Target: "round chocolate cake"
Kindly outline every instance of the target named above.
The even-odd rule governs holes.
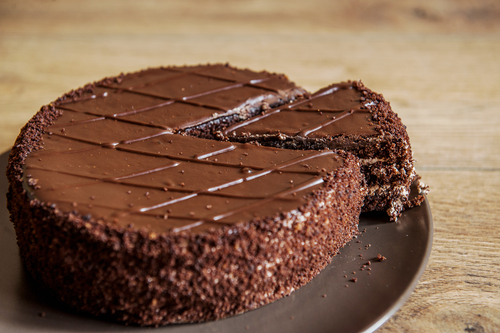
[[[287,295],[313,278],[356,233],[360,210],[386,210],[394,220],[403,209],[417,203],[408,201],[409,186],[416,178],[407,134],[400,120],[383,98],[356,81],[333,85],[311,95],[281,75],[216,65],[156,68],[105,79],[68,93],[40,110],[23,128],[11,152],[7,173],[9,179],[8,206],[16,232],[22,260],[33,277],[62,301],[76,309],[129,324],[152,325],[213,320],[261,306]]]

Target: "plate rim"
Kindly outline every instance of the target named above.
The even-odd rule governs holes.
[[[398,299],[384,314],[380,315],[378,319],[365,329],[360,332],[371,333],[378,329],[394,315],[407,301],[413,293],[427,267],[432,249],[434,229],[434,226],[432,214],[427,196],[424,195],[425,199],[419,207],[425,204],[426,225],[428,226],[427,239],[424,256],[419,268],[404,293],[402,293]]]

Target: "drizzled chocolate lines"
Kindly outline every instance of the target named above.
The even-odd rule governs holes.
[[[108,178],[104,177],[101,178],[78,174],[59,170],[55,170],[33,166],[27,166],[25,170],[37,170],[88,179],[93,181],[78,183],[64,186],[52,187],[49,189],[53,191],[58,190],[62,190],[70,188],[94,185],[98,182],[104,182],[146,189],[163,190],[167,189],[169,192],[194,193],[191,190],[166,186],[157,186],[145,185],[134,183],[130,183],[125,180],[127,179],[148,174],[178,166],[180,164],[177,163],[156,168],[153,170],[146,170],[128,175]],[[222,193],[215,191],[201,193],[212,196],[242,199],[264,199],[268,197],[263,196],[245,195]],[[296,200],[292,198],[280,198],[284,200]],[[293,171],[288,171],[284,170],[280,172],[285,172],[296,173]],[[298,187],[294,187],[293,192],[296,192]],[[113,208],[102,205],[100,207],[109,208]],[[314,174],[321,175],[317,172],[314,172]]]
[[[78,113],[83,113],[97,116],[96,118],[92,118],[78,121],[68,122],[70,123],[55,124],[50,127],[57,128],[62,128],[66,127],[71,126],[99,121],[106,119],[113,119],[115,118],[98,115],[96,115],[90,112],[80,112]],[[56,109],[59,109],[73,112],[79,112],[77,111],[72,110],[65,108],[60,108],[60,107]],[[52,135],[52,133],[49,134]]]
[[[101,94],[94,94],[87,96],[77,96],[69,97],[66,99],[59,99],[52,103],[54,105],[59,105],[73,103],[79,101],[83,101],[93,99],[95,99],[99,97],[107,97],[108,93],[109,92],[105,92]]]
[[[142,122],[128,119],[120,118],[120,116],[124,116],[141,112],[147,111],[173,103],[173,100],[165,103],[151,107],[144,108],[139,111],[128,111],[123,114],[105,115],[99,113],[91,112],[86,111],[84,112],[66,107],[62,106],[58,106],[57,109],[79,113],[86,114],[98,117],[98,118],[89,119],[78,121],[54,125],[55,128],[71,126],[108,119],[109,120],[114,120],[141,126],[145,126],[155,128],[166,130],[170,133],[173,133],[173,129],[166,126],[149,123]]]
[[[306,156],[302,156],[275,166],[271,167],[255,173],[249,176],[236,179],[232,181],[205,189],[198,190],[189,195],[184,199],[182,197],[171,200],[154,206],[141,208],[140,212],[146,212],[155,209],[163,207],[179,201],[188,199],[196,195],[203,194],[210,194],[221,189],[240,184],[244,182],[249,181],[264,176],[273,172],[276,172],[283,168],[288,167],[301,162],[315,158],[327,155],[334,154],[334,151],[320,151]],[[323,182],[323,178],[319,178],[322,182]],[[273,195],[268,197],[274,197]],[[228,216],[232,214],[226,215]]]
[[[131,144],[164,136],[220,118],[235,114],[242,108],[249,108],[253,114],[261,111],[261,106],[282,99],[282,90],[287,94],[293,92],[292,96],[302,94],[302,90],[279,76],[265,73],[237,72],[235,78],[225,67],[213,66],[189,71],[180,71],[173,68],[164,69],[165,74],[158,70],[154,72],[146,72],[125,76],[118,84],[106,79],[82,90],[71,93],[51,105],[62,112],[75,112],[97,118],[87,119],[75,115],[75,121],[54,124],[52,128],[67,128],[61,133],[50,133],[49,137],[54,136],[95,146],[95,149],[112,149],[130,154],[152,156],[166,159],[166,164],[113,177],[96,177],[86,169],[82,169],[84,174],[80,175],[72,170],[50,170],[44,167],[40,170],[89,179],[63,188],[80,187],[94,185],[98,182],[136,187],[145,189],[171,191],[182,196],[167,200],[163,196],[155,197],[163,202],[144,207],[145,203],[141,201],[138,207],[119,209],[122,214],[141,214],[150,216],[153,210],[202,195],[208,196],[256,200],[254,204],[243,206],[228,206],[226,212],[205,216],[200,223],[200,218],[189,218],[173,215],[172,217],[196,222],[174,230],[188,229],[206,222],[221,224],[233,224],[219,220],[238,212],[274,200],[296,201],[300,206],[301,200],[285,195],[322,184],[325,171],[299,170],[283,170],[285,168],[307,160],[330,154],[333,152],[316,152],[299,157],[282,155],[279,161],[286,161],[269,167],[262,165],[251,165],[250,159],[243,163],[235,157],[231,157],[225,162],[217,162],[217,155],[225,154],[234,150],[236,146],[231,144],[214,150],[201,151],[188,156],[177,156],[164,151],[156,153],[151,142],[139,149]],[[241,170],[240,174],[231,174],[218,184],[218,178],[212,178],[207,183],[207,187],[200,189],[193,188],[185,189],[172,185],[162,186],[135,180],[138,177],[156,173],[171,168],[178,168],[181,162],[204,164]],[[224,111],[211,117],[206,110],[199,113],[193,108],[193,117],[187,121],[180,117],[176,124],[169,122],[167,126],[147,122],[154,114],[144,116],[140,121],[126,116],[148,112],[175,103],[193,105],[204,109]],[[276,193],[272,191],[264,194],[237,193],[231,194],[232,190],[227,193],[223,190],[278,171],[280,174],[309,175],[311,177],[285,176],[289,179],[294,179],[296,183],[288,187],[274,176],[269,180],[280,184]],[[97,122],[109,120],[152,128],[146,132],[122,125],[128,137],[118,134],[122,127],[114,127],[113,123],[100,123],[97,128],[112,129],[110,135],[99,135],[99,142],[84,133],[88,125],[91,132]],[[166,82],[188,75],[192,75],[217,80],[213,88],[206,79],[200,80],[190,93],[179,97],[180,87]],[[221,92],[234,90],[242,87],[258,88],[262,91],[245,90],[234,94],[242,96],[242,102],[235,97],[225,108],[226,102],[216,105],[209,105],[221,98],[226,98],[226,93],[217,95]],[[101,108],[108,103],[92,102],[111,97],[119,103],[112,105],[112,111]],[[69,151],[58,152],[47,151],[52,156]],[[50,156],[41,151],[35,157]],[[93,166],[82,160],[83,166],[87,168]],[[75,104],[84,101],[90,101],[87,108],[84,104]],[[265,83],[271,79],[279,81],[272,81],[272,87]],[[113,209],[107,205],[101,203],[99,207]],[[201,97],[205,104],[193,100]],[[64,147],[60,140],[55,147]],[[74,150],[84,153],[88,148]],[[286,97],[286,100],[292,100],[296,97]],[[166,93],[160,93],[164,86]],[[114,95],[122,92],[128,95]],[[216,73],[206,73],[211,69]],[[294,105],[308,102],[304,100]],[[181,178],[174,178],[176,183]],[[86,158],[84,154],[78,158]],[[177,74],[171,75],[176,70]],[[185,84],[188,80],[181,81]],[[211,95],[215,97],[205,97]]]
[[[201,194],[208,195],[212,195],[216,191],[258,178],[287,167],[312,159],[328,155],[335,154],[331,151],[321,151],[305,156],[301,156],[272,167],[263,170],[249,176],[240,178],[232,181],[196,191],[192,191],[188,194],[153,206],[123,210],[118,213],[121,215],[143,213],[193,198]],[[230,222],[219,221],[234,214],[263,204],[263,203],[279,199],[288,194],[306,189],[313,186],[323,183],[323,177],[318,177],[304,182],[291,189],[287,189],[266,197],[260,197],[257,202],[242,207],[227,211],[216,216],[201,218],[196,218],[197,222],[183,227],[182,230],[191,227],[199,226],[201,222],[221,223],[228,225],[234,224]],[[97,181],[110,182],[124,185],[128,184],[119,180],[143,175],[178,166],[179,163],[140,172],[133,174],[110,178],[93,178]],[[56,170],[52,170],[31,166],[27,169],[34,169],[78,176],[84,178],[91,178],[91,177],[72,174],[67,172]],[[97,182],[73,184],[67,187],[79,187],[87,185],[93,185]],[[139,186],[146,188],[154,189],[154,187],[148,186]],[[241,197],[239,196],[229,195],[225,194],[229,197]],[[248,199],[255,199],[255,197],[247,196]],[[112,208],[102,205],[98,206],[105,208]],[[57,200],[61,202],[66,202],[63,200]]]
[[[237,148],[232,144],[226,148],[225,148],[201,155],[195,154],[193,158],[163,153],[156,153],[137,150],[121,146],[119,145],[133,143],[150,139],[165,135],[172,135],[172,133],[166,132],[168,133],[163,132],[156,135],[129,140],[124,140],[119,142],[105,143],[99,143],[88,140],[62,135],[58,133],[52,133],[49,135],[54,135],[65,139],[72,140],[94,145],[95,147],[82,149],[73,151],[53,152],[42,152],[45,154],[50,155],[65,154],[73,152],[75,153],[95,149],[104,148],[113,149],[129,153],[164,158],[181,161],[220,166],[242,169],[263,170],[264,168],[259,166],[244,164],[246,165],[212,161],[208,160],[208,157],[211,157],[228,152],[232,151]],[[292,171],[286,170],[281,170],[282,173],[288,173],[319,175],[320,173],[316,171],[302,170],[296,170]],[[77,174],[66,173],[69,175],[81,176]],[[32,168],[37,168],[32,166],[28,166]],[[300,163],[301,161],[296,162]]]
[[[272,196],[269,196],[262,200],[246,206],[216,216],[206,222],[215,222],[219,220],[232,215],[239,212],[247,210],[251,208],[259,206],[264,203],[278,199],[283,199],[281,198],[285,196],[294,192],[296,192],[318,185],[324,182],[323,178],[316,178],[318,179],[313,179],[305,182],[296,187],[282,191]]]
[[[315,100],[335,93],[341,89],[353,89],[353,87],[346,83],[341,83],[326,89],[326,90],[317,92],[307,99],[292,103],[269,110],[260,115],[238,123],[231,126],[222,131],[225,136],[238,129],[259,121],[272,115],[282,112],[314,112],[337,113],[341,113],[321,123],[312,125],[305,129],[296,132],[292,136],[301,136],[306,137],[310,134],[324,127],[334,123],[356,112],[363,112],[370,113],[370,111],[363,102],[356,106],[345,109],[310,109],[297,108],[297,107]]]
[[[222,131],[223,134],[226,135],[234,130],[252,123],[257,122],[265,118],[282,111],[288,111],[297,106],[305,103],[309,103],[313,100],[336,91],[340,88],[335,87],[320,93],[316,95],[313,95],[309,98],[295,102],[282,106],[269,110],[264,113],[260,115],[238,123],[231,126]]]
[[[215,216],[209,216],[202,219],[203,222],[219,223],[229,225],[233,223],[220,221],[223,218],[273,200],[280,199],[287,194],[320,184],[324,181],[319,172],[313,171],[287,171],[292,173],[299,173],[310,174],[318,177],[298,184],[292,189],[287,189],[273,195],[265,197],[257,196],[246,196],[221,193],[217,192],[221,189],[237,185],[277,171],[284,172],[288,172],[281,169],[316,158],[334,153],[331,151],[323,151],[317,152],[304,156],[300,156],[282,163],[265,169],[260,167],[236,164],[222,163],[200,159],[209,156],[214,156],[235,150],[237,146],[231,145],[230,146],[191,158],[187,157],[158,155],[164,158],[174,160],[209,164],[242,169],[250,167],[255,170],[260,170],[245,177],[241,177],[232,181],[196,191],[189,191],[176,188],[169,188],[169,190],[187,193],[186,195],[169,200],[153,206],[121,210],[121,215],[126,214],[134,214],[143,213],[169,205],[193,198],[201,194],[236,198],[259,199],[256,203],[228,211],[223,214]],[[73,184],[67,187],[80,187],[88,185],[94,185],[96,181],[128,185],[151,189],[161,189],[157,187],[145,185],[129,183],[125,180],[178,166],[179,162],[174,162],[169,164],[152,169],[137,171],[133,173],[110,178],[100,178],[83,175],[57,170],[52,170],[45,168],[38,168],[35,166],[28,166],[27,169],[37,169],[91,179],[94,180],[92,182]],[[87,140],[80,140],[86,143],[95,145],[98,150],[100,145],[103,148],[113,148],[119,150],[118,144],[101,144]],[[146,152],[140,152],[129,149],[123,148],[126,152],[137,154],[151,154]],[[200,218],[195,218],[196,222],[190,225],[192,227],[200,225]],[[76,139],[67,136],[55,134],[66,139],[71,140]],[[36,155],[43,157],[45,152],[42,151]],[[141,141],[133,139],[128,141],[134,142]],[[181,230],[184,230],[190,226],[184,226]],[[113,208],[102,205],[101,206],[105,208]],[[79,151],[84,151],[89,149],[82,149]],[[50,154],[56,154],[53,152],[47,152]],[[60,154],[66,154],[66,151]]]
[[[331,120],[326,121],[322,123],[313,125],[296,133],[295,135],[307,137],[310,133],[312,133],[322,128],[340,120],[350,115],[355,112],[370,112],[360,108],[364,106],[362,103],[356,108],[352,108],[348,110],[344,111],[339,115],[338,116],[334,116]]]
[[[270,87],[266,87],[258,84],[270,79],[271,78],[250,79],[250,80],[238,82],[237,80],[229,79],[229,78],[213,74],[208,74],[203,72],[218,67],[222,67],[219,65],[214,65],[192,70],[180,70],[173,67],[165,68],[160,68],[168,72],[177,72],[178,74],[150,81],[139,85],[126,87],[125,88],[121,87],[119,89],[141,94],[141,92],[133,90],[139,88],[144,88],[150,85],[155,85],[184,76],[190,75],[190,74],[228,82],[235,83],[233,86],[228,86],[225,88],[220,88],[211,90],[204,93],[183,97],[183,100],[185,100],[198,97],[208,93],[213,93],[228,89],[231,89],[244,86],[254,87],[274,92],[278,92],[278,90]],[[107,84],[105,80],[97,83],[98,86],[107,87],[116,89],[117,87]],[[136,72],[135,76],[139,76],[141,74]],[[160,95],[155,97],[161,97]]]
[[[127,91],[132,93],[164,99],[166,99],[170,102],[174,102],[190,104],[197,106],[222,110],[223,111],[228,111],[227,109],[217,106],[209,105],[193,102],[189,102],[189,99],[191,99],[227,90],[238,88],[245,86],[257,88],[276,93],[279,91],[273,88],[264,86],[258,84],[269,80],[270,78],[251,79],[239,82],[235,80],[212,74],[207,74],[202,72],[219,66],[217,65],[196,70],[184,71],[177,70],[173,68],[164,69],[167,71],[176,71],[180,74],[143,83],[142,85],[133,86],[124,88],[120,86],[120,88],[105,84],[105,82],[98,83],[97,85],[108,88]],[[181,98],[173,98],[162,95],[135,90],[135,89],[155,85],[184,76],[190,75],[191,74],[232,83],[234,84],[223,87],[209,90],[189,96],[184,96]],[[124,115],[122,114],[117,114],[116,116]]]
[[[134,110],[128,110],[110,115],[89,111],[82,112],[63,105],[72,102],[82,101],[90,99],[105,98],[109,95],[107,92],[100,94],[94,94],[90,96],[85,96],[72,98],[70,102],[66,100],[55,103],[56,107],[61,109],[112,119],[138,125],[174,130],[165,126],[120,118],[124,116],[145,112],[175,103],[182,103],[204,108],[217,110],[225,112],[220,116],[230,116],[229,109],[214,105],[204,104],[188,100],[208,95],[245,86],[257,88],[277,93],[278,89],[275,89],[258,84],[269,80],[270,78],[251,79],[241,82],[211,74],[200,73],[200,70],[192,70],[190,71],[183,71],[176,75],[146,82],[141,85],[129,87],[117,87],[110,85],[106,85],[105,79],[96,85],[98,86],[119,91],[126,91],[135,94],[163,99],[166,102]],[[230,85],[209,90],[188,96],[184,96],[180,98],[174,98],[162,95],[134,90],[138,88],[143,88],[178,78],[191,74],[197,75],[214,79],[234,83]],[[189,123],[189,127],[194,127],[203,124],[209,120],[202,117],[198,122]],[[176,71],[175,69],[170,68],[167,70]],[[210,67],[202,70],[214,68]],[[183,125],[180,129],[185,129]]]
[[[49,135],[52,135],[67,139],[84,143],[103,147],[104,148],[116,148],[117,145],[122,144],[128,144],[136,142],[150,139],[167,134],[173,134],[169,131],[163,131],[148,136],[132,139],[126,140],[122,140],[118,142],[108,142],[100,143],[85,139],[73,137],[69,136],[65,134],[61,134],[53,132],[50,132]],[[125,148],[121,150],[126,150]],[[160,156],[165,156],[164,154]]]
[[[202,219],[195,217],[186,216],[173,214],[167,214],[167,219],[164,218],[164,215],[154,214],[145,213],[137,211],[118,211],[113,215],[116,217],[122,217],[128,215],[128,214],[133,215],[137,215],[148,216],[166,220],[171,219],[175,219],[191,221],[195,221],[194,223],[190,223],[185,226],[181,228],[176,228],[172,229],[174,232],[188,229],[201,224],[207,222]],[[52,204],[58,204],[62,203],[70,205],[74,202],[64,200],[55,200],[49,203]],[[92,206],[98,208],[112,209],[116,209],[116,208],[103,205],[97,203]],[[230,221],[225,223],[220,221],[216,222],[217,221],[211,221],[209,222],[229,225],[233,224]]]

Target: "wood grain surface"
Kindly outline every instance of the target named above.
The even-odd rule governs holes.
[[[345,1],[312,0],[299,2],[260,0],[135,1],[18,1],[2,0],[0,4],[0,152],[10,149],[21,127],[39,108],[69,90],[103,77],[152,66],[226,62],[239,67],[287,73],[292,80],[312,91],[336,81],[359,78],[369,87],[385,95],[408,128],[418,171],[432,190],[428,197],[433,215],[435,231],[433,249],[427,269],[410,299],[378,332],[500,332],[500,22],[500,3],[496,1],[363,1],[359,0]]]

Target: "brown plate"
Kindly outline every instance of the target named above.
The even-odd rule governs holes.
[[[406,211],[397,223],[390,223],[386,215],[377,213],[363,214],[360,221],[360,235],[351,241],[313,281],[294,292],[290,296],[263,307],[219,321],[197,324],[173,325],[154,329],[154,333],[221,332],[371,332],[378,328],[400,308],[411,294],[426,266],[431,250],[433,229],[431,212],[427,200],[421,206]],[[25,272],[20,262],[15,234],[6,207],[7,180],[2,176],[0,182],[0,212],[0,332],[152,332],[151,329],[125,326],[104,321],[73,312],[41,291]],[[6,170],[8,152],[0,155],[0,170]],[[386,260],[376,261],[377,254],[384,256]]]

